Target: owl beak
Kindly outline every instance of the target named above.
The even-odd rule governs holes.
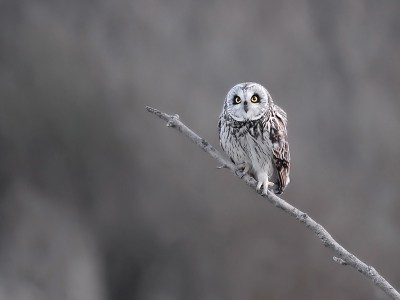
[[[244,103],[244,109],[247,114],[248,111],[248,105],[246,100]]]

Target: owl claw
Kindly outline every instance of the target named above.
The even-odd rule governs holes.
[[[256,189],[258,193],[263,194],[261,195],[266,195],[267,193],[268,188],[273,186],[275,184],[273,183],[268,181],[268,179],[264,181],[261,181],[263,180],[258,181]],[[263,187],[263,190],[261,190],[261,187]]]
[[[242,172],[243,176],[249,172],[251,165],[245,162],[237,165],[237,169]]]

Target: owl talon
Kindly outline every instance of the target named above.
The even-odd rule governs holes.
[[[241,180],[246,174],[241,172],[240,170],[236,170],[235,173]]]
[[[242,163],[238,165],[237,166],[238,171],[241,171],[243,175],[243,176],[247,174],[249,172],[251,165],[247,163]]]
[[[258,181],[256,189],[259,194],[266,195],[267,193],[268,188],[274,186],[274,183],[270,182],[267,180],[264,182],[260,180],[261,181]],[[262,188],[263,186],[263,190]]]

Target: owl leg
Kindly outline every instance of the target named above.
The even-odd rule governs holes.
[[[268,178],[268,174],[263,174],[260,176],[258,176],[257,191],[259,192],[261,191],[261,187],[263,186],[263,190],[262,194],[267,194],[267,192],[268,188],[273,186],[274,184],[275,183],[269,182]]]

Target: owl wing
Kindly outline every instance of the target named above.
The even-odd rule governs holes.
[[[288,140],[287,135],[287,115],[279,106],[273,105],[269,121],[270,125],[269,137],[271,141],[272,145],[273,162],[275,166],[277,173],[277,193],[279,194],[283,192],[285,188],[290,182],[289,174],[290,170],[290,156]]]

